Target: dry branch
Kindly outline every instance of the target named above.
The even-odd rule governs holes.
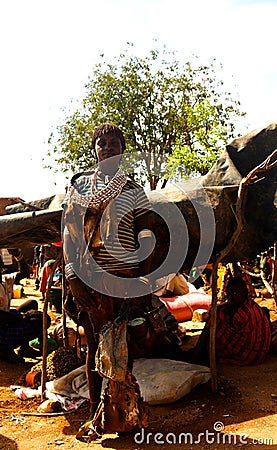
[[[216,360],[215,349],[216,322],[217,314],[217,270],[219,262],[228,254],[235,244],[239,237],[244,225],[244,213],[248,190],[248,186],[252,183],[257,181],[257,174],[265,172],[273,168],[277,167],[277,149],[275,149],[266,160],[249,172],[249,174],[241,180],[238,191],[235,213],[237,225],[235,230],[227,246],[224,248],[216,255],[213,267],[212,280],[212,303],[210,311],[211,318],[210,335],[210,345],[209,349],[210,357],[211,381],[212,391],[216,393],[217,387]]]

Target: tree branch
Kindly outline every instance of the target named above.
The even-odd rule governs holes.
[[[235,244],[239,237],[244,225],[244,213],[249,184],[255,180],[257,174],[271,169],[277,167],[277,149],[275,149],[266,160],[249,172],[247,176],[242,179],[239,186],[235,212],[237,225],[232,237],[227,246],[220,251],[216,256],[213,266],[212,280],[212,303],[210,311],[211,316],[210,337],[210,346],[209,350],[210,354],[211,382],[212,390],[214,393],[217,389],[216,365],[215,348],[216,320],[217,312],[217,273],[218,263],[228,254]]]

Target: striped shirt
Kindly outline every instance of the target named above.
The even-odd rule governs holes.
[[[104,212],[102,217],[105,225],[111,220],[110,228],[116,230],[112,236],[104,236],[103,243],[93,257],[99,267],[95,266],[94,270],[101,271],[101,269],[111,272],[123,269],[138,269],[138,257],[136,251],[139,247],[137,235],[136,221],[148,212],[149,208],[149,202],[143,188],[133,181],[127,180],[119,196],[115,198],[113,209],[115,216],[109,217],[108,212],[109,206]],[[88,172],[83,174],[75,180],[73,185],[79,194],[86,196],[91,196],[95,180],[95,172]],[[96,178],[96,189],[100,190],[107,186],[104,182],[98,175]]]
[[[216,351],[220,362],[234,364],[242,366],[245,365],[256,365],[262,363],[269,350],[271,342],[271,332],[269,320],[261,307],[253,299],[247,299],[239,309],[231,316],[228,302],[218,307],[216,334]]]

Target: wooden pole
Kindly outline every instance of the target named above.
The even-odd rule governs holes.
[[[47,321],[47,317],[48,307],[50,296],[50,291],[52,284],[55,271],[61,259],[62,255],[62,249],[59,249],[59,252],[55,261],[51,269],[51,270],[46,291],[45,296],[43,311],[43,346],[42,367],[41,390],[41,398],[42,402],[45,398],[46,378],[46,362],[48,350],[48,342]]]
[[[244,226],[244,213],[249,183],[257,181],[257,174],[271,169],[277,166],[277,150],[274,150],[270,156],[262,163],[251,171],[249,173],[246,177],[242,178],[239,186],[235,212],[237,224],[236,228],[227,246],[220,251],[216,256],[213,266],[212,283],[212,301],[211,310],[210,333],[210,340],[209,351],[211,374],[211,381],[212,391],[216,393],[217,387],[216,358],[215,351],[216,322],[217,314],[216,315],[217,307],[217,272],[218,264],[228,254],[235,244]]]
[[[217,281],[218,261],[213,265],[212,278],[212,302],[210,310],[210,333],[209,350],[210,360],[211,380],[211,384],[212,392],[217,392],[217,378],[216,363],[215,340],[216,329],[217,309],[217,300],[218,296],[217,289]]]
[[[63,343],[64,347],[67,347],[68,345],[68,330],[66,320],[66,313],[64,308],[62,308],[62,313],[63,333]],[[67,283],[65,275],[64,266],[64,259],[62,259],[62,305],[64,305],[66,298],[66,291]]]
[[[273,297],[275,301],[276,307],[277,305],[277,300],[276,283],[276,276],[277,276],[276,272],[277,250],[277,241],[274,242],[273,251],[274,251],[273,256],[272,274],[272,281]]]

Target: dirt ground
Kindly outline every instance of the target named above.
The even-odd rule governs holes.
[[[242,449],[253,448],[254,444],[264,449],[277,448],[277,354],[270,354],[262,365],[254,367],[237,367],[229,365],[219,365],[217,371],[218,388],[216,394],[212,393],[210,383],[196,386],[190,393],[177,402],[167,405],[150,407],[150,423],[148,429],[135,434],[134,432],[124,435],[104,435],[101,439],[88,444],[76,440],[75,435],[79,427],[88,416],[88,403],[73,412],[50,416],[38,415],[37,408],[41,402],[40,398],[21,400],[15,396],[10,387],[38,361],[37,359],[27,359],[23,365],[14,365],[0,361],[0,449],[11,450],[45,450],[59,447],[66,450],[97,449],[103,448],[125,450],[166,448],[175,450],[199,448],[204,449],[232,449],[236,447]],[[277,329],[277,311],[274,301],[270,299],[256,299],[260,304],[269,308],[274,329]],[[26,298],[40,298],[39,292],[33,290],[32,280],[23,280]],[[58,314],[51,312],[53,322]]]

